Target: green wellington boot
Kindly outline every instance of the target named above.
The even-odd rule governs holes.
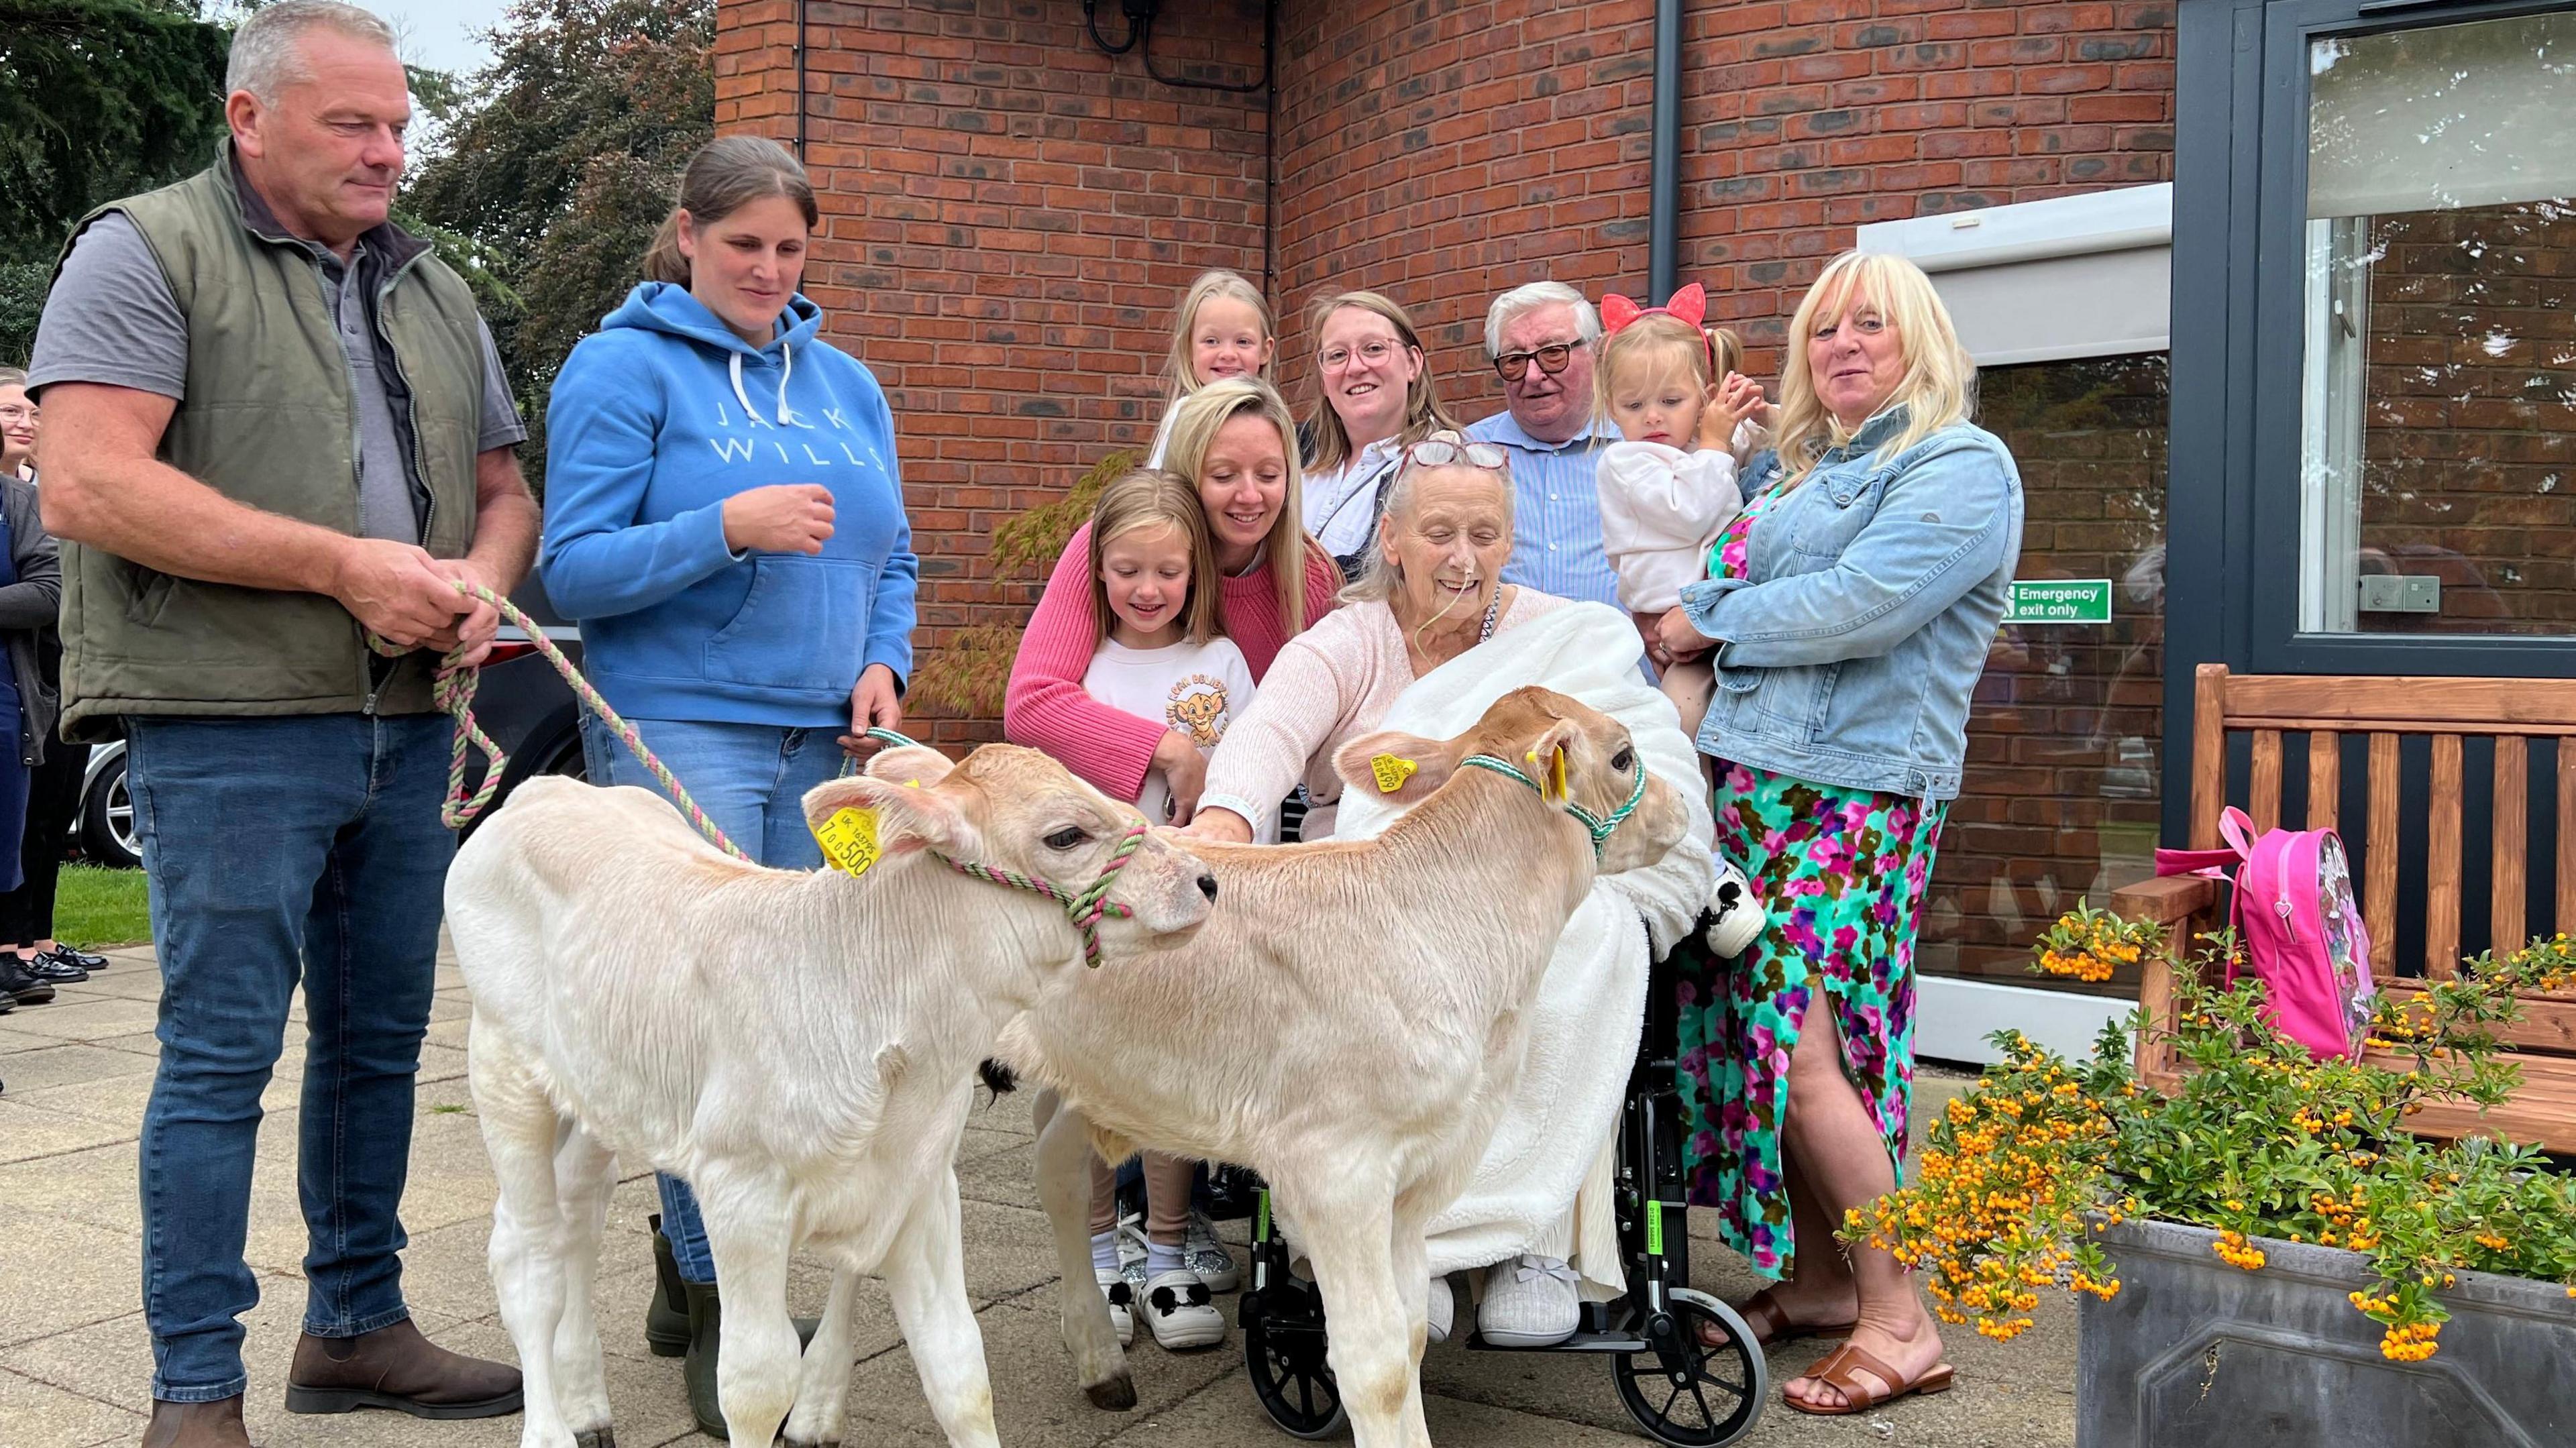
[[[656,1272],[656,1287],[649,1304],[645,1322],[645,1335],[650,1351],[658,1357],[680,1357],[687,1351],[691,1338],[687,1301],[672,1248],[661,1228],[662,1218],[657,1214],[650,1217]]]
[[[721,1301],[716,1285],[681,1282],[674,1268],[671,1282],[684,1308],[682,1348],[684,1380],[693,1415],[702,1433],[722,1440],[728,1437],[719,1399],[717,1380],[721,1326]],[[809,1345],[819,1326],[819,1318],[797,1318],[792,1321],[801,1346]]]

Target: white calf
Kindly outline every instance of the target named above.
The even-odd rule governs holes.
[[[1500,699],[1468,735],[1442,742],[1386,732],[1350,743],[1335,762],[1351,789],[1378,789],[1372,759],[1388,754],[1415,766],[1394,792],[1420,802],[1376,839],[1283,847],[1193,845],[1221,883],[1220,908],[1189,943],[1147,942],[1093,975],[1060,977],[1003,1033],[1000,1057],[1065,1099],[1041,1130],[1037,1176],[1060,1250],[1063,1332],[1081,1383],[1102,1407],[1132,1407],[1133,1385],[1089,1265],[1085,1147],[1095,1139],[1113,1161],[1139,1146],[1255,1167],[1309,1255],[1331,1319],[1329,1356],[1360,1448],[1427,1446],[1417,1379],[1426,1312],[1425,1222],[1455,1198],[1484,1152],[1521,1070],[1528,1008],[1562,932],[1596,876],[1660,861],[1687,829],[1681,796],[1650,774],[1621,725],[1571,698],[1530,687]],[[1466,763],[1473,756],[1511,765],[1523,778]],[[1629,805],[1634,812],[1601,837],[1587,822],[1615,819]]]
[[[861,875],[766,870],[722,856],[649,792],[533,779],[459,853],[447,881],[446,908],[473,1005],[469,1074],[499,1189],[490,1248],[491,1276],[526,1379],[523,1448],[605,1448],[614,1441],[589,1293],[616,1154],[685,1177],[697,1191],[723,1288],[718,1397],[734,1444],[770,1445],[782,1422],[795,1445],[838,1441],[852,1356],[856,1275],[882,1271],[934,1413],[953,1445],[996,1445],[981,1339],[963,1284],[955,1157],[975,1072],[1002,1024],[1062,975],[1084,973],[1071,900],[1105,884],[1109,916],[1095,927],[1114,946],[1181,937],[1205,919],[1216,884],[1200,863],[1039,753],[990,745],[957,768],[928,748],[888,750],[861,776],[816,788],[803,803],[818,825],[845,809],[874,810],[885,855]],[[790,1253],[810,1245],[835,1263],[828,1308],[801,1368],[784,1294]]]

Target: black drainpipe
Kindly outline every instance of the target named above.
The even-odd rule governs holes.
[[[797,103],[795,134],[795,153],[800,163],[805,161],[807,149],[807,0],[795,0],[796,36],[794,51],[794,66]]]
[[[1676,290],[1679,215],[1678,164],[1680,145],[1681,37],[1682,0],[1657,0],[1655,16],[1650,178],[1649,300],[1658,305]]]

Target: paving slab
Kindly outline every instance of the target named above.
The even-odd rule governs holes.
[[[23,1437],[26,1442],[86,1445],[121,1441],[129,1432],[138,1442],[145,1420],[136,1414],[66,1391],[0,1367],[0,1425],[10,1436],[5,1440],[13,1445]]]
[[[159,980],[147,953],[119,952],[116,967],[49,1006],[24,1009],[0,1025],[0,1216],[18,1229],[1,1237],[0,1353],[0,1448],[85,1448],[138,1443],[149,1404],[150,1349],[139,1306],[135,1141],[158,1047],[151,1032]],[[1144,1338],[1130,1351],[1143,1403],[1130,1414],[1101,1413],[1079,1394],[1057,1335],[1052,1245],[1030,1185],[1032,1092],[979,1099],[958,1152],[968,1285],[983,1330],[1003,1439],[1012,1448],[1272,1448],[1286,1442],[1255,1405],[1242,1370],[1239,1330],[1209,1352],[1169,1355]],[[451,964],[441,964],[440,993],[423,1056],[407,1198],[406,1289],[425,1331],[456,1350],[514,1359],[496,1316],[485,1261],[493,1183],[463,1076],[467,1005]],[[281,1385],[303,1310],[305,1233],[294,1185],[303,1028],[291,1025],[266,1107],[254,1175],[250,1252],[263,1299],[245,1318],[253,1440],[272,1448],[501,1448],[518,1443],[519,1418],[432,1424],[385,1412],[306,1418],[283,1413]],[[1961,1387],[1872,1414],[1816,1420],[1771,1403],[1746,1444],[2052,1448],[2073,1444],[2074,1312],[2052,1301],[2022,1341],[2000,1346],[1954,1330],[1947,1344]],[[1591,1448],[1640,1443],[1600,1359],[1472,1352],[1454,1343],[1433,1349],[1425,1361],[1426,1414],[1436,1443],[1484,1448]],[[649,1356],[640,1319],[655,1285],[647,1220],[659,1208],[649,1171],[626,1163],[611,1201],[595,1296],[619,1439],[631,1448],[699,1448],[674,1361]],[[860,1290],[848,1441],[892,1448],[939,1448],[937,1435],[881,1282]],[[1735,1299],[1758,1281],[1716,1238],[1713,1214],[1695,1212],[1689,1225],[1699,1286]],[[802,1316],[821,1310],[829,1268],[803,1257],[790,1266],[789,1305]],[[1917,1116],[1934,1113],[1965,1081],[1928,1071],[1917,1083]],[[1784,1343],[1770,1357],[1775,1383],[1813,1362],[1826,1343]],[[1249,1224],[1226,1222],[1220,1234],[1241,1244]]]

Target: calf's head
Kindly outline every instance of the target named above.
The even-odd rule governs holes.
[[[880,751],[861,775],[839,779],[809,790],[802,802],[807,821],[820,833],[845,808],[874,811],[875,843],[887,858],[925,849],[1002,890],[1017,880],[1042,884],[1079,925],[1086,914],[1079,904],[1105,883],[1106,914],[1097,916],[1099,933],[1114,943],[1121,934],[1164,936],[1187,933],[1204,922],[1217,890],[1213,873],[1166,835],[1147,831],[1137,810],[1115,803],[1036,750],[996,744],[980,747],[960,765],[925,745]]]
[[[1390,730],[1352,740],[1336,753],[1335,768],[1349,788],[1417,804],[1479,757],[1505,763],[1563,816],[1565,829],[1591,837],[1600,873],[1615,873],[1657,862],[1682,839],[1689,823],[1685,804],[1676,789],[1650,773],[1625,726],[1576,699],[1532,685],[1503,696],[1466,732],[1449,740],[1430,740]]]

